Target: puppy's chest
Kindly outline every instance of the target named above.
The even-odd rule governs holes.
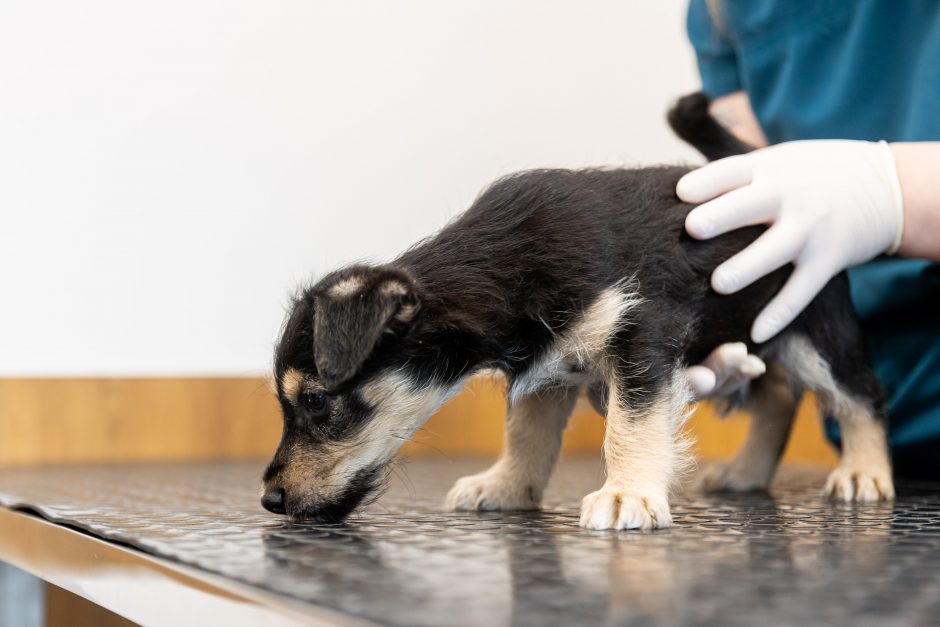
[[[536,392],[541,389],[563,385],[583,386],[604,376],[604,370],[612,349],[611,341],[622,327],[630,323],[630,310],[642,302],[635,281],[624,280],[602,290],[596,298],[575,320],[553,336],[552,340],[537,356],[527,369],[514,379],[510,393],[511,400]]]
[[[561,386],[583,386],[599,377],[598,367],[594,358],[585,360],[567,350],[568,346],[558,343],[552,345],[519,376],[514,379],[510,392],[510,400],[514,400],[523,396],[534,393],[544,389]]]

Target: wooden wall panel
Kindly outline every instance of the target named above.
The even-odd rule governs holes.
[[[276,446],[280,430],[278,407],[262,379],[250,378],[64,378],[56,379],[0,379],[0,464],[52,463],[94,461],[210,459],[269,456]],[[466,390],[443,407],[403,450],[408,456],[435,455],[495,455],[501,443],[504,406],[501,383],[484,379],[472,381]],[[734,417],[720,422],[705,405],[691,419],[689,427],[704,457],[728,457],[738,448],[746,433],[746,420]],[[832,464],[836,456],[823,438],[811,401],[806,401],[801,408],[786,459]],[[564,439],[566,453],[598,453],[602,439],[604,422],[581,400]]]
[[[56,586],[45,583],[45,627],[136,627],[137,624],[107,610],[83,598]]]

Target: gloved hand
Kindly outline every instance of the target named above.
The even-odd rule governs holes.
[[[697,401],[712,397],[726,396],[745,385],[752,379],[764,374],[766,367],[763,361],[755,355],[749,355],[745,343],[727,343],[718,347],[700,364],[686,369],[686,377]]]
[[[748,247],[719,266],[712,275],[712,287],[721,294],[734,293],[789,262],[796,267],[786,284],[758,316],[750,332],[754,342],[765,342],[786,327],[808,304],[834,275],[846,268],[897,250],[903,231],[903,203],[892,151],[887,144],[847,140],[811,140],[789,142],[716,161],[683,176],[676,187],[679,198],[688,203],[705,203],[689,212],[685,225],[689,234],[698,239],[707,239],[747,225],[770,224],[770,228]]]

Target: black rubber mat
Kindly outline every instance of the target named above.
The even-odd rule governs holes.
[[[485,461],[413,462],[398,471],[386,496],[343,526],[293,525],[263,511],[258,504],[260,464],[159,465],[0,470],[0,505],[29,508],[52,520],[282,594],[381,623],[404,625],[591,625],[595,624],[794,625],[940,625],[940,486],[902,486],[896,505],[850,507],[826,504],[818,495],[824,474],[786,469],[770,495],[680,496],[675,501],[676,528],[657,532],[586,532],[577,527],[578,501],[602,482],[598,460],[567,460],[561,465],[547,497],[547,510],[529,514],[444,514],[438,506],[455,478],[486,467]]]

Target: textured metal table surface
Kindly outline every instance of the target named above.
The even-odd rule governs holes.
[[[485,468],[486,461],[415,461],[399,471],[385,496],[343,526],[291,524],[262,510],[257,502],[261,463],[142,465],[0,470],[0,505],[31,510],[49,519],[174,560],[314,604],[381,623],[403,625],[690,624],[793,625],[814,624],[929,625],[940,621],[940,486],[901,486],[899,501],[892,506],[838,506],[825,503],[818,494],[824,474],[786,468],[769,495],[701,496],[687,493],[674,500],[675,528],[657,532],[588,532],[577,528],[578,501],[601,484],[601,466],[597,459],[564,460],[548,492],[545,512],[525,514],[447,514],[439,511],[443,496],[456,477]]]

